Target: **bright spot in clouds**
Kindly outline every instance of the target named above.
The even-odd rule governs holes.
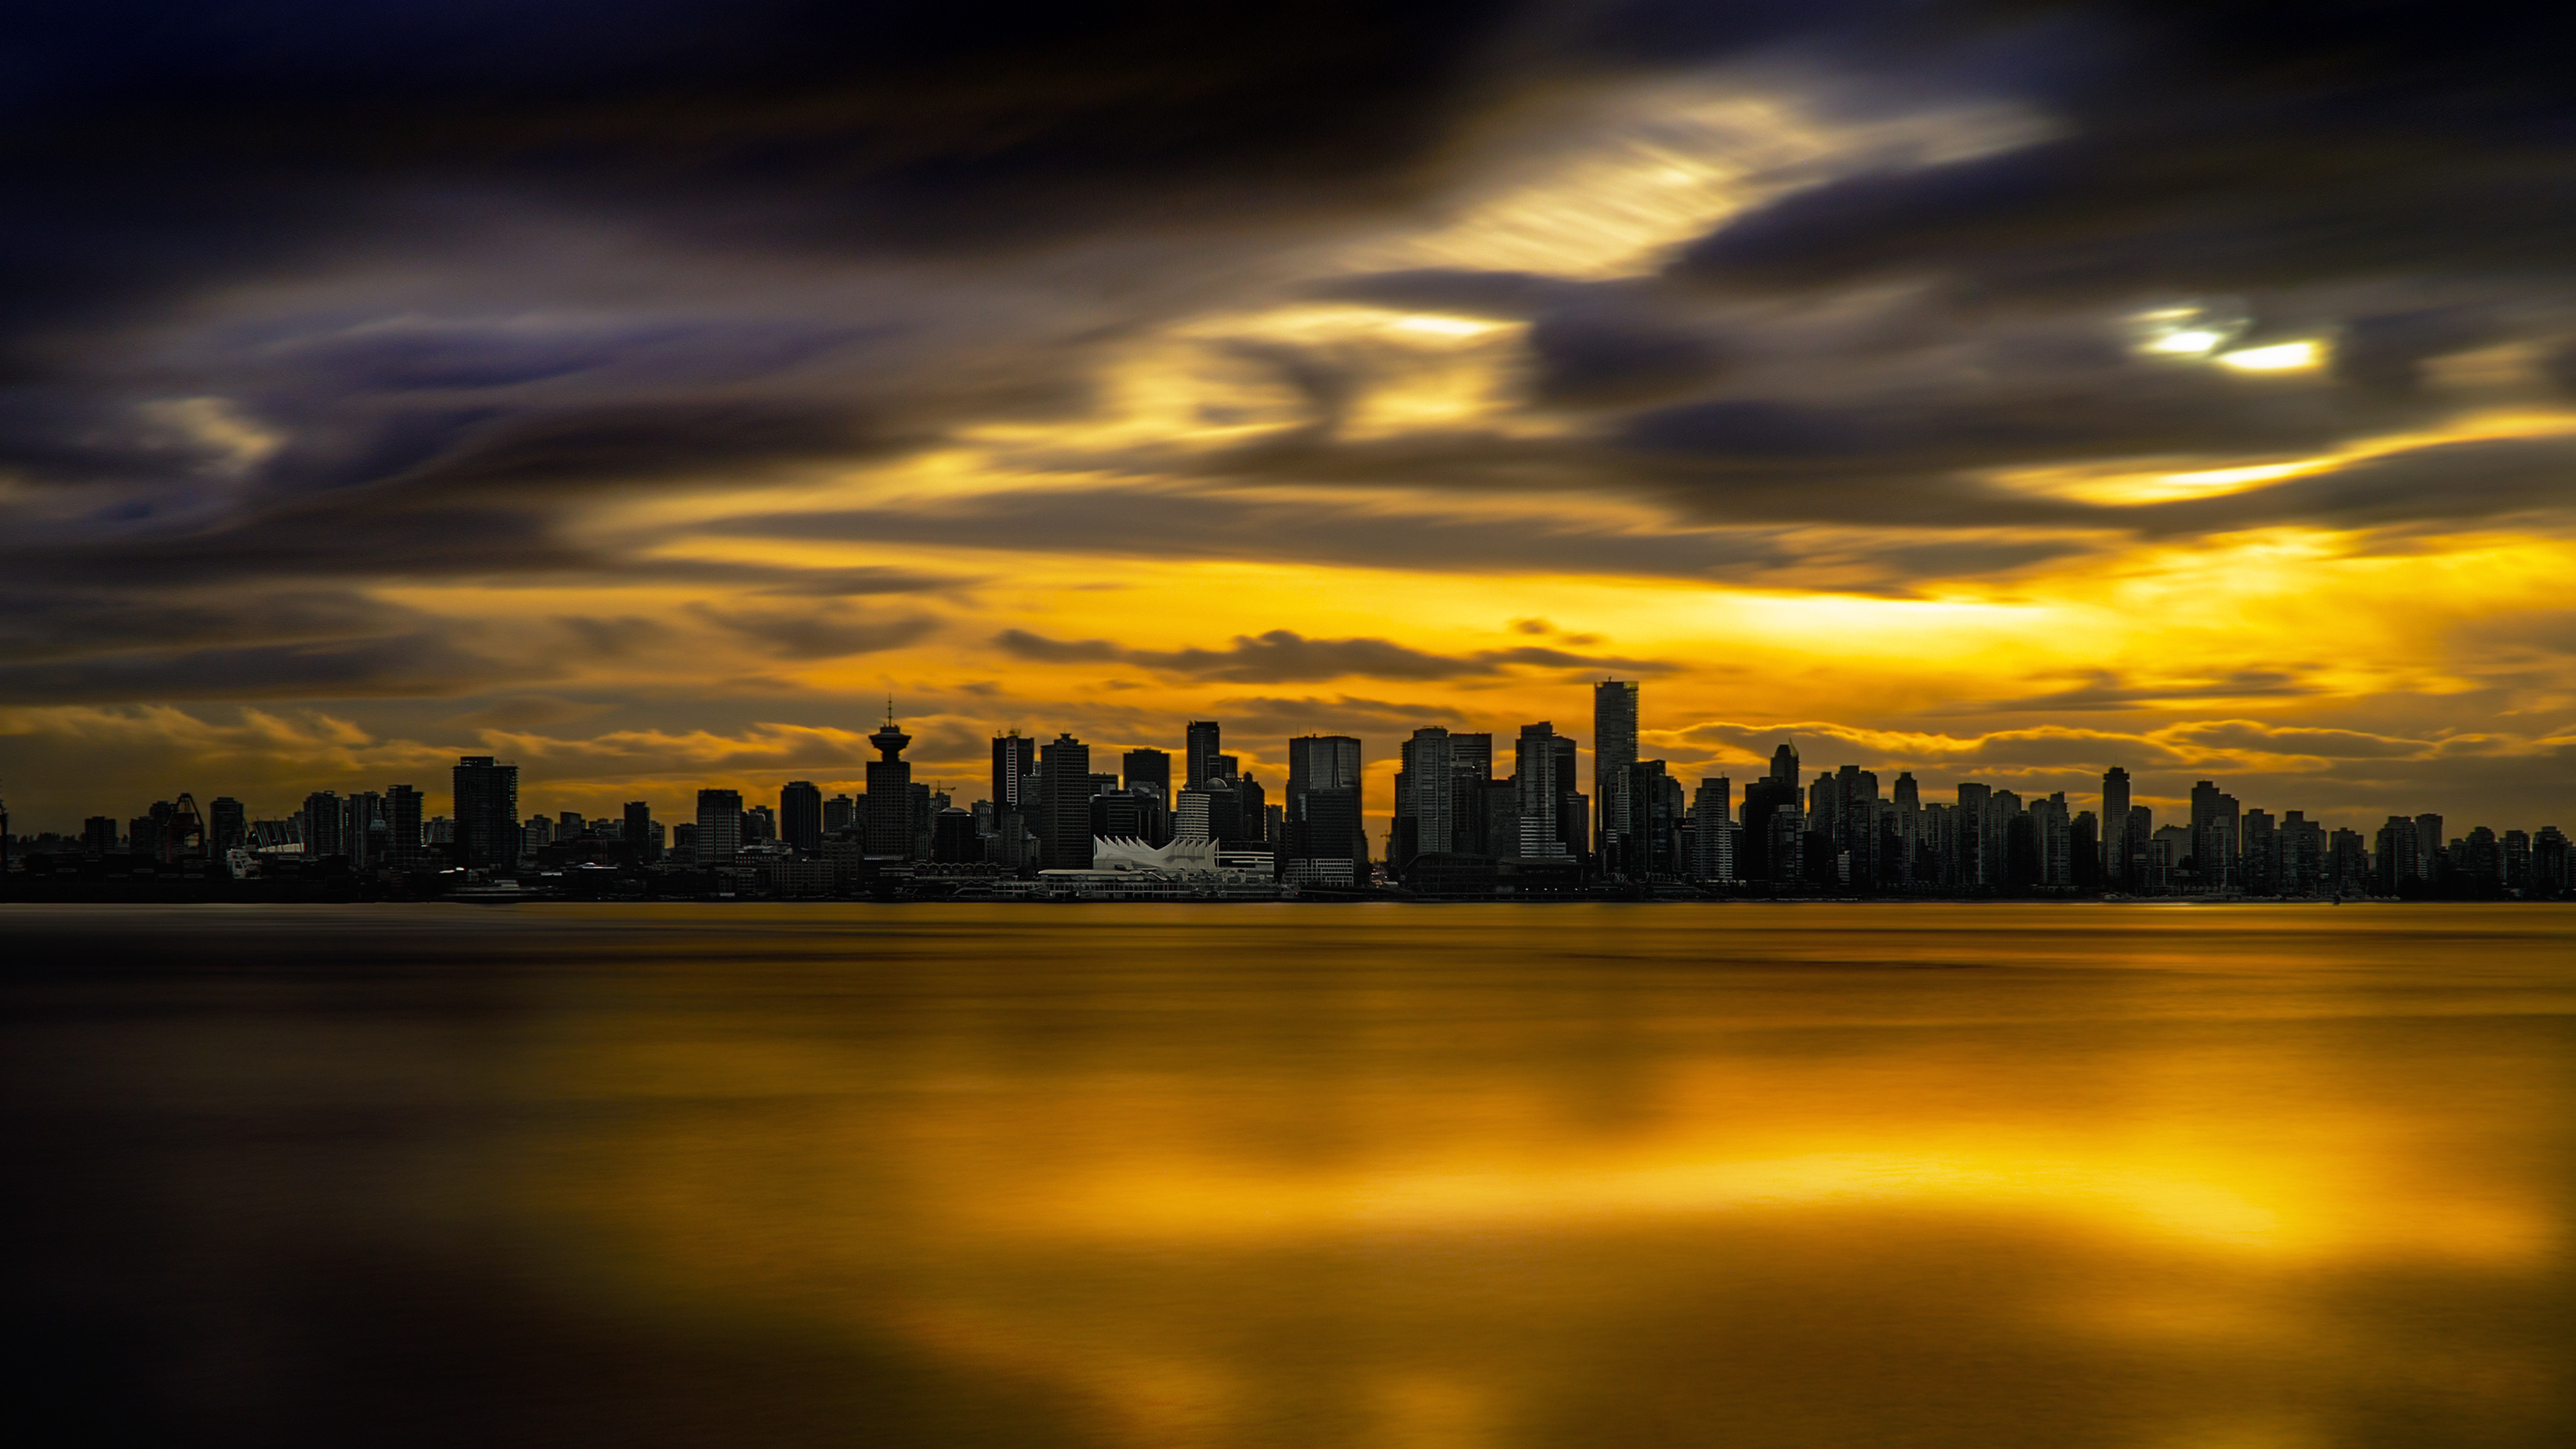
[[[2237,350],[2220,355],[2216,360],[2223,365],[2244,371],[2278,371],[2315,367],[2322,359],[2322,348],[2314,341],[2298,341]]]

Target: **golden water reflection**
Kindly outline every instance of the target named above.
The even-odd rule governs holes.
[[[633,1292],[702,1312],[782,1314],[1045,1395],[1062,1429],[1106,1444],[2519,1444],[2569,1441],[2571,1156],[2576,919],[2547,909],[1684,907],[723,911],[636,930],[627,916],[559,913],[547,930],[608,933],[627,970],[557,983],[512,1065],[533,1097],[615,1108],[519,1143],[510,1192]]]

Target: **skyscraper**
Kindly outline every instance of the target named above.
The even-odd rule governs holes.
[[[1132,792],[1142,790],[1151,793],[1167,812],[1172,802],[1171,773],[1171,758],[1168,752],[1150,747],[1125,751],[1122,762],[1124,788]]]
[[[780,839],[805,856],[819,853],[823,829],[822,812],[823,797],[818,787],[810,781],[792,781],[782,786],[777,816]]]
[[[1453,840],[1457,777],[1453,767],[1450,735],[1444,727],[1418,727],[1403,745],[1395,812],[1395,848],[1390,853],[1390,866],[1401,870],[1415,855],[1449,851]]]
[[[418,869],[424,863],[423,796],[410,784],[393,784],[385,791],[383,808],[388,850],[386,864],[395,870],[408,871]],[[219,800],[216,804],[219,812],[225,802]]]
[[[1185,733],[1185,789],[1201,789],[1206,782],[1224,773],[1219,757],[1221,734],[1219,721],[1188,721]]]
[[[2125,768],[2114,766],[2102,775],[2102,878],[2106,886],[2115,890],[2126,889],[2130,848],[2127,831],[2130,803],[2130,777]]]
[[[1363,760],[1361,741],[1354,736],[1310,735],[1288,740],[1288,772],[1283,823],[1288,840],[1282,843],[1283,876],[1292,880],[1321,884],[1356,885],[1366,881],[1368,856],[1361,802]]]
[[[208,814],[211,853],[218,859],[227,851],[243,846],[247,838],[247,817],[245,807],[237,798],[219,795],[209,803]],[[396,789],[408,789],[399,785]]]
[[[346,804],[336,792],[322,791],[308,794],[303,806],[304,831],[303,836],[305,857],[344,856],[349,853],[346,825]],[[511,834],[511,862],[516,860],[516,831]]]
[[[1558,812],[1565,782],[1559,778],[1559,758],[1552,721],[1523,725],[1515,745],[1515,781],[1519,819],[1519,855],[1529,858],[1562,859],[1568,855],[1559,827]]]
[[[462,756],[452,772],[452,811],[461,864],[471,869],[515,865],[520,850],[517,811],[518,766],[498,763],[491,756]]]
[[[649,803],[644,801],[624,802],[622,813],[622,839],[632,849],[635,861],[648,863],[658,856],[658,841],[654,839]]]
[[[1594,795],[1598,814],[1597,847],[1604,870],[1624,871],[1623,840],[1631,828],[1630,803],[1627,796],[1628,768],[1638,759],[1639,683],[1606,679],[1594,684]]]
[[[1035,768],[1035,740],[1021,736],[1015,728],[1006,734],[992,738],[991,799],[997,814],[1015,812],[1032,813],[1034,802],[1023,800],[1024,784]]]
[[[694,838],[694,856],[697,864],[706,868],[729,867],[735,864],[742,844],[743,812],[742,797],[737,789],[699,789],[697,796]]]
[[[885,723],[867,738],[881,757],[865,765],[866,789],[865,854],[873,858],[911,858],[915,848],[916,823],[909,764],[899,756],[912,739],[897,726],[890,698]]]
[[[1037,832],[1040,843],[1040,862],[1043,869],[1090,869],[1093,859],[1090,806],[1091,780],[1089,747],[1067,732],[1040,748],[1039,786],[1041,797]]]

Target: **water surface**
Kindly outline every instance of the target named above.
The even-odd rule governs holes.
[[[77,1426],[62,1442],[245,1444],[1384,1446],[2455,1446],[2576,1444],[2576,912],[2551,907],[1258,906],[46,908],[0,910],[0,1099],[13,1402]]]

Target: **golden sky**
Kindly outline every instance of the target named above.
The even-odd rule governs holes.
[[[1248,768],[1275,779],[1293,733],[1359,734],[1382,817],[1396,743],[1417,725],[1509,732],[1542,718],[1590,745],[1588,679],[1642,678],[1646,748],[1685,778],[1750,775],[1785,736],[1811,766],[1912,770],[1931,799],[1965,777],[2088,801],[2105,766],[2128,766],[2150,804],[2217,777],[2249,804],[2356,825],[2426,809],[2505,830],[2561,822],[2576,786],[2576,490],[2562,166],[2515,130],[2515,73],[2491,70],[2469,106],[2434,71],[2201,35],[2069,38],[2084,6],[2022,28],[1960,25],[1894,59],[1870,27],[1641,38],[1527,18],[1308,37],[1164,36],[1108,66],[1079,38],[912,52],[817,78],[749,39],[738,79],[700,93],[678,38],[574,99],[425,40],[407,102],[361,103],[327,55],[270,57],[266,99],[146,104],[96,76],[49,101],[58,154],[14,160],[39,216],[26,256],[63,262],[59,296],[0,315],[21,364],[0,422],[0,520],[12,582],[0,620],[0,779],[20,829],[65,829],[187,790],[282,815],[309,789],[428,788],[463,751],[517,760],[528,812],[652,803],[670,821],[701,785],[853,789],[886,697],[916,737],[914,774],[976,799],[998,730],[1178,750],[1183,720],[1216,717]]]

